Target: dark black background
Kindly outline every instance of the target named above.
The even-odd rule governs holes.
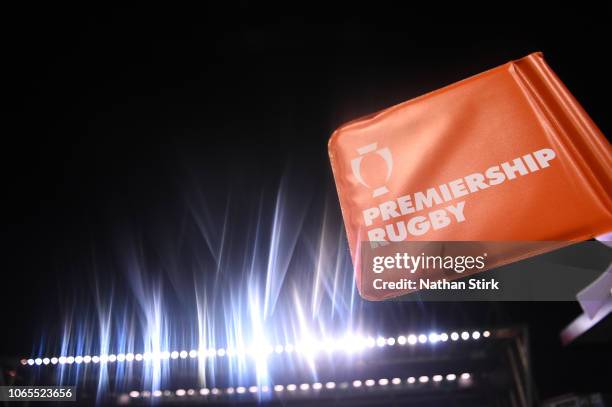
[[[328,189],[332,185],[325,143],[333,130],[344,122],[419,95],[535,51],[543,51],[548,62],[605,133],[610,133],[609,100],[609,9],[591,6],[555,6],[554,11],[505,3],[496,10],[424,10],[373,3],[367,6],[348,3],[315,11],[272,7],[263,10],[250,3],[236,3],[233,8],[192,10],[29,8],[4,10],[2,36],[3,99],[6,105],[2,128],[3,252],[0,308],[2,317],[0,356],[28,355],[40,340],[46,320],[56,318],[61,292],[80,289],[71,259],[91,250],[93,243],[110,239],[115,224],[141,225],[160,215],[172,222],[186,178],[192,177],[209,191],[211,210],[221,206],[228,189],[274,189],[283,173],[290,168],[307,182]],[[610,390],[609,346],[601,345],[577,345],[563,349],[558,341],[558,331],[581,311],[575,303],[537,303],[529,304],[473,304],[461,306],[474,324],[495,314],[497,322],[526,322],[531,329],[536,384],[542,397],[573,391]],[[450,305],[439,305],[442,314]]]

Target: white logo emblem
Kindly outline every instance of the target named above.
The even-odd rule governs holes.
[[[369,153],[373,153],[377,154],[385,160],[387,171],[385,183],[388,181],[391,175],[393,165],[393,161],[390,150],[386,147],[381,149],[377,149],[377,143],[374,143],[358,148],[359,157],[352,159],[351,164],[353,173],[359,182],[360,183],[368,188],[374,188],[372,195],[373,197],[377,197],[386,193],[389,192],[388,188],[384,185],[375,188],[367,184],[361,176],[361,163],[364,156]]]

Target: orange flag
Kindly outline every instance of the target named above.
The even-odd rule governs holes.
[[[369,258],[397,246],[398,242],[487,241],[544,242],[536,247],[518,244],[495,253],[491,266],[505,264],[595,236],[612,230],[612,157],[610,144],[544,60],[542,53],[536,53],[344,125],[335,131],[329,142],[329,153],[360,292],[367,299],[381,299],[396,296],[410,291],[372,290],[370,278],[361,274],[371,274],[371,264],[362,264],[365,249]]]

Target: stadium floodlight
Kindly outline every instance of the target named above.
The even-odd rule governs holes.
[[[311,338],[307,338],[298,344],[279,344],[275,345],[263,344],[249,348],[248,353],[251,357],[261,357],[262,353],[267,356],[275,354],[279,355],[297,352],[311,358],[319,351],[323,350],[329,354],[336,352],[343,352],[347,353],[360,352],[367,348],[382,348],[408,344],[412,346],[422,344],[452,341],[487,338],[491,336],[491,331],[463,331],[459,333],[455,331],[449,334],[435,332],[394,336],[379,336],[375,338],[371,336],[366,337],[349,334],[335,340],[328,338],[322,341]],[[90,363],[138,362],[161,359],[167,360],[207,358],[244,356],[247,354],[246,348],[234,348],[230,347],[210,348],[200,347],[199,350],[167,350],[154,352],[134,353],[133,352],[103,355],[69,355],[40,357],[20,360],[21,365],[26,366],[56,365]]]
[[[402,386],[403,379],[398,377],[394,378],[390,381],[386,378],[361,380],[357,379],[350,382],[342,382],[338,385],[332,381],[323,384],[319,382],[310,383],[306,382],[299,385],[293,384],[276,384],[272,388],[278,397],[282,397],[282,393],[286,391],[295,393],[298,389],[304,392],[334,391],[339,388],[342,392],[351,387],[357,389],[363,386],[370,387],[378,386],[382,390],[394,391],[399,388],[403,388],[407,389],[412,388],[417,381],[415,377],[411,376],[406,379],[407,386]],[[178,389],[174,391],[168,390],[158,390],[151,392],[134,390],[121,396],[135,398],[160,397],[182,397],[186,395],[193,396],[199,395],[205,397],[212,395],[216,396],[221,394],[230,395],[244,395],[249,393],[257,397],[257,392],[267,392],[271,389],[265,385],[259,386],[254,385],[250,386],[242,386],[222,388],[202,388],[197,391],[194,389]],[[432,376],[423,375],[418,377],[419,387],[424,386],[431,382],[435,384],[441,382],[445,377],[441,374],[436,374]],[[455,380],[458,375],[450,373],[446,375],[446,379],[451,382]],[[462,373],[460,376],[462,380],[467,380],[471,378],[470,373]],[[387,386],[392,382],[394,386]],[[469,381],[464,385],[470,385]]]
[[[335,342],[330,339],[328,339],[324,341],[323,342],[321,347],[327,352],[331,352],[334,351],[335,347]]]

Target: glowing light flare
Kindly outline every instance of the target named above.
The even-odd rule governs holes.
[[[251,347],[203,348],[199,350],[172,350],[138,353],[126,353],[95,355],[73,355],[21,359],[20,363],[24,366],[31,366],[52,365],[101,363],[146,362],[153,360],[202,359],[206,358],[243,357],[247,355],[257,359],[260,364],[267,364],[267,355],[275,355],[289,354],[295,352],[312,360],[316,354],[323,351],[327,353],[342,352],[350,354],[363,351],[368,348],[380,348],[398,346],[445,342],[449,340],[456,342],[460,339],[467,342],[470,338],[475,341],[491,337],[491,331],[467,331],[447,333],[437,333],[400,335],[396,337],[366,337],[350,333],[338,339],[328,338],[320,341],[306,335],[296,344],[283,344],[272,345],[264,341],[254,343]]]
[[[344,390],[350,387],[357,389],[363,387],[372,387],[377,386],[382,389],[387,388],[390,383],[396,387],[402,385],[403,379],[399,377],[395,377],[390,380],[387,378],[361,380],[357,379],[350,382],[342,382],[338,384],[332,381],[324,383],[316,382],[311,383],[305,382],[298,385],[293,383],[285,385],[281,384],[277,384],[272,387],[273,391],[279,395],[284,392],[295,392],[299,390],[303,392],[313,391],[317,392],[322,391],[332,391],[337,388]],[[134,390],[120,397],[128,396],[132,398],[161,397],[179,397],[200,395],[206,397],[210,395],[216,396],[222,394],[231,395],[241,395],[249,393],[255,395],[260,392],[267,392],[271,389],[267,386],[261,386],[253,385],[251,386],[242,386],[222,388],[214,388],[210,389],[205,387],[198,390],[192,389],[178,389],[174,391],[168,390],[156,390],[152,392]],[[405,383],[411,387],[417,382],[421,385],[426,385],[431,382],[435,384],[442,382],[445,377],[447,381],[452,382],[457,379],[457,374],[450,373],[445,376],[441,374],[436,374],[431,376],[422,375],[417,378],[412,376],[405,379]],[[460,380],[469,382],[472,374],[465,372],[460,375]]]

